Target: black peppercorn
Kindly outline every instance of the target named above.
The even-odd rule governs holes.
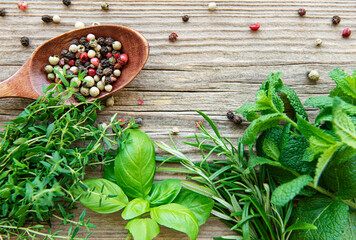
[[[112,70],[111,68],[106,68],[103,70],[103,74],[107,76],[111,75],[113,71]]]
[[[96,75],[100,76],[99,77],[103,76],[103,70],[101,69],[97,69],[96,71]]]
[[[42,21],[48,23],[53,22],[53,17],[48,15],[43,15],[42,17]]]
[[[77,45],[79,44],[79,40],[77,39],[73,39],[72,42],[72,44]]]
[[[84,45],[87,41],[86,37],[81,37],[79,40],[79,44]]]
[[[88,50],[89,52],[90,48],[89,42],[86,42],[84,45],[87,52]]]
[[[70,59],[66,57],[63,58],[63,59],[66,65],[68,63]]]
[[[68,50],[64,49],[65,50],[62,50],[60,54],[61,54],[62,58],[63,57],[68,53]]]
[[[110,84],[111,82],[111,78],[108,76],[106,76],[105,79],[105,84]]]
[[[84,63],[84,67],[87,68],[89,67],[91,63],[88,61]]]
[[[1,8],[0,11],[0,16],[2,16],[2,17],[6,15],[6,13],[5,8]]]
[[[182,18],[183,22],[188,22],[189,20],[189,16],[188,15],[184,15]]]
[[[64,58],[65,57],[69,59],[75,59],[75,54],[69,51],[65,54]]]
[[[69,6],[71,4],[71,0],[63,0],[63,4],[67,6]]]
[[[73,75],[73,72],[72,71],[68,69],[67,71],[66,69],[66,75]]]
[[[298,8],[298,13],[300,16],[304,16],[306,14],[306,10],[304,8],[300,8],[299,10]]]
[[[232,120],[234,123],[238,125],[242,123],[242,118],[239,116],[237,115],[236,114]]]
[[[87,69],[82,65],[81,65],[77,68],[82,72],[87,72]]]
[[[104,37],[100,37],[97,39],[97,43],[102,46],[106,45],[105,44],[105,38]]]
[[[109,37],[108,36],[105,40],[105,44],[108,46],[111,46],[114,41],[113,38]]]
[[[233,119],[235,115],[232,111],[228,111],[227,114],[227,118],[231,120]]]
[[[79,67],[80,66],[83,64],[81,63],[80,59],[76,59],[75,62],[75,66]]]
[[[339,16],[333,16],[332,19],[332,23],[336,25],[340,23],[341,19]]]
[[[105,56],[108,51],[106,46],[102,46],[100,52],[103,57]]]
[[[27,37],[22,37],[20,40],[21,44],[25,47],[29,46],[29,38]]]

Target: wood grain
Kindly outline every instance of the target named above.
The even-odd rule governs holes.
[[[88,26],[95,22],[103,24],[118,24],[130,27],[139,31],[147,38],[150,46],[150,55],[147,63],[139,75],[126,88],[115,93],[116,105],[103,110],[99,115],[99,121],[106,122],[114,112],[126,120],[133,117],[140,117],[144,119],[142,130],[147,132],[154,141],[169,142],[168,131],[175,126],[180,129],[180,134],[174,137],[179,149],[198,161],[199,153],[180,142],[187,136],[199,131],[194,127],[195,122],[202,119],[193,110],[201,110],[211,116],[223,134],[235,141],[243,132],[247,125],[236,126],[227,120],[226,115],[227,110],[235,110],[245,102],[253,101],[255,92],[270,73],[280,71],[285,84],[291,86],[299,95],[303,102],[311,96],[326,95],[335,86],[328,76],[328,72],[337,67],[351,73],[356,63],[356,42],[353,34],[347,40],[341,37],[342,30],[347,27],[353,31],[356,27],[356,6],[354,1],[350,0],[331,1],[327,0],[316,1],[312,0],[296,1],[292,0],[245,0],[237,1],[229,0],[217,1],[217,10],[213,12],[208,11],[208,1],[195,0],[135,1],[130,0],[110,1],[110,11],[103,11],[100,7],[100,1],[90,0],[73,0],[70,7],[63,6],[60,0],[45,0],[29,1],[28,9],[24,12],[17,9],[15,1],[0,0],[0,7],[6,8],[8,13],[6,17],[0,18],[0,78],[5,79],[15,73],[38,46],[47,40],[73,29],[75,21],[82,21]],[[99,225],[90,239],[124,239],[127,233],[119,214],[101,215],[88,211],[93,223]],[[18,115],[31,100],[9,98],[0,100],[0,122],[4,123]],[[224,234],[230,234],[230,230],[216,219],[210,219],[200,230],[199,239],[209,239]],[[187,239],[185,235],[162,227],[162,234],[156,239]],[[60,24],[45,24],[40,20],[43,14],[58,15],[63,19]],[[316,83],[310,82],[305,75],[312,69],[317,69],[322,78]],[[27,49],[21,46],[19,40],[22,36],[29,36],[31,44]],[[261,24],[260,30],[252,33],[247,26],[257,22]],[[342,20],[338,26],[331,25],[332,15],[339,15]],[[173,32],[179,34],[178,41],[173,43],[168,40],[168,35]],[[296,11],[302,6],[308,11],[304,17],[300,17]],[[189,22],[183,23],[180,17],[187,13],[190,17]],[[324,41],[320,47],[315,47],[315,41],[318,37]],[[156,180],[173,176],[166,174],[158,174]],[[315,117],[315,109],[307,109],[310,115]],[[143,100],[145,104],[138,105],[139,98]],[[57,224],[56,229],[65,229]],[[89,176],[100,176],[101,172]],[[163,154],[158,148],[156,154]],[[77,213],[83,208],[79,206]]]

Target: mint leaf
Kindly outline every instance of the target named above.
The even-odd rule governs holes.
[[[256,146],[256,151],[258,156],[263,157],[268,157],[264,151],[263,150],[263,144],[265,139],[268,139],[272,141],[278,146],[280,145],[282,133],[283,133],[283,129],[279,127],[273,127],[271,128],[266,130],[261,133],[257,139],[255,144]]]
[[[298,206],[294,209],[293,214],[293,219],[299,219],[299,221],[309,223],[314,225],[318,228],[315,230],[310,230],[293,232],[291,239],[294,240],[308,239],[309,240],[339,240],[342,235],[347,224],[347,220],[349,215],[348,208],[346,204],[339,200],[334,200],[327,197],[318,195],[314,195],[313,197],[305,198],[298,202]]]
[[[246,103],[235,111],[237,112],[235,113],[241,113],[245,118],[249,112],[254,112],[264,110],[271,109],[271,106],[262,104],[260,103]]]
[[[276,143],[269,139],[265,139],[263,142],[263,150],[266,155],[272,159],[276,161],[278,161],[280,154],[279,148],[278,147]]]
[[[158,224],[153,220],[149,218],[144,218],[142,219],[134,219],[129,221],[125,228],[129,230],[135,240],[151,240],[157,236],[159,234],[160,230]]]
[[[349,216],[347,220],[347,225],[344,229],[344,231],[340,239],[341,240],[356,240],[356,211],[351,211]]]
[[[262,131],[278,125],[279,121],[285,117],[285,115],[280,113],[273,113],[275,114],[270,114],[262,116],[259,118],[254,120],[247,129],[246,129],[242,139],[243,144],[248,145],[253,144],[255,141],[258,133]]]
[[[276,188],[272,195],[271,202],[276,205],[279,206],[284,206],[297,195],[298,195],[303,188],[310,182],[314,179],[308,175],[303,175],[287,183],[285,183],[281,185]]]
[[[291,88],[287,86],[282,86],[280,90],[282,93],[286,94],[287,98],[288,98],[291,105],[297,114],[298,114],[305,119],[308,120],[308,116],[300,100],[295,91]]]
[[[352,121],[344,112],[340,110],[336,110],[333,114],[333,128],[336,134],[340,137],[341,141],[351,147],[356,148],[356,139],[355,126],[352,122]]]
[[[338,191],[337,195],[342,199],[349,199],[356,198],[356,158],[353,158],[343,164],[339,166],[337,166],[337,175]]]
[[[316,97],[312,97],[306,100],[304,104],[306,106],[308,106],[320,108],[332,107],[333,105],[333,99],[332,97],[324,96],[320,96]]]
[[[338,88],[345,94],[353,98],[356,98],[356,89],[355,91],[356,82],[354,77],[350,76],[342,70],[336,69],[335,69],[329,73],[329,75],[336,83]]]
[[[336,150],[340,147],[340,144],[337,144],[330,146],[325,152],[321,154],[318,160],[315,171],[314,181],[314,185],[317,186],[318,184],[319,179],[322,173],[328,164]]]
[[[301,222],[297,222],[293,224],[286,229],[284,233],[286,233],[291,231],[302,230],[314,230],[318,228],[314,225],[309,223]]]
[[[273,161],[269,159],[262,157],[252,156],[254,157],[251,157],[248,161],[248,168],[253,168],[258,165],[269,164],[267,165],[280,166],[282,165],[278,162],[274,161]]]

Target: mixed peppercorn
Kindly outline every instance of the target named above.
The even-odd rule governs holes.
[[[59,75],[52,70],[55,69],[61,72],[65,69],[67,77],[69,77],[71,82],[75,81],[77,84],[74,91],[80,92],[84,97],[88,96],[97,97],[101,91],[105,91],[110,92],[112,89],[112,84],[117,81],[121,74],[121,69],[128,61],[128,55],[120,52],[122,46],[120,42],[110,37],[100,37],[96,39],[95,34],[89,34],[85,37],[81,37],[80,39],[73,39],[69,48],[61,51],[60,56],[49,56],[49,65],[45,66],[44,70],[47,74],[48,81],[60,82]]]

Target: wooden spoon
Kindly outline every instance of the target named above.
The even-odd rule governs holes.
[[[86,98],[90,101],[103,98],[108,96],[124,87],[132,81],[142,69],[147,60],[149,52],[149,46],[147,41],[139,32],[127,27],[115,25],[99,25],[72,31],[65,33],[46,42],[39,47],[29,58],[26,62],[14,75],[0,83],[0,98],[7,97],[20,97],[36,99],[43,94],[42,85],[48,86],[51,82],[47,79],[47,75],[44,71],[44,67],[49,64],[48,60],[49,56],[58,55],[64,49],[68,49],[73,39],[77,39],[90,33],[94,34],[96,38],[101,37],[110,37],[121,42],[122,46],[121,52],[127,54],[129,59],[127,64],[123,67],[121,75],[117,81],[113,83],[113,88],[111,92],[102,91],[97,98],[90,97]],[[72,98],[69,102],[76,103]]]

